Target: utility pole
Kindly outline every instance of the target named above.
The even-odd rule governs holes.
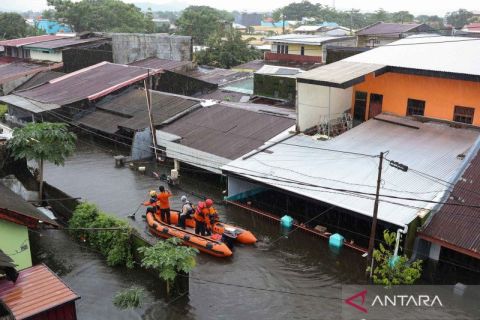
[[[374,260],[373,255],[375,240],[376,229],[377,223],[378,208],[379,202],[379,197],[381,181],[382,170],[384,155],[381,151],[378,169],[378,173],[376,191],[374,206],[372,224],[370,237],[368,251],[368,256],[370,267],[370,278],[372,277]]]
[[[156,133],[153,121],[152,112],[151,98],[150,77],[149,70],[148,73],[147,79],[144,80],[144,84],[147,103],[147,107],[149,119],[150,128],[151,132],[154,151],[155,158],[155,162],[159,161],[158,160],[157,148],[157,144]],[[148,80],[148,84],[147,86],[147,82]]]
[[[285,15],[283,11],[282,14],[282,34],[285,34]]]

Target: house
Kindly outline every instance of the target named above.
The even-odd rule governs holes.
[[[10,319],[25,320],[29,319],[42,320],[77,320],[75,301],[81,298],[75,293],[53,272],[44,264],[40,264],[20,271],[15,283],[4,278],[0,278],[0,303],[0,315],[2,319]],[[1,312],[3,308],[4,313]]]
[[[435,30],[426,24],[410,23],[392,23],[378,22],[364,28],[357,30],[356,34],[357,40],[356,47],[376,47],[384,45],[400,39],[410,35],[413,35],[421,33],[435,33]]]
[[[476,60],[480,52],[480,43],[467,38],[457,37],[424,36],[418,37],[413,36],[350,57],[343,60],[302,73],[297,76],[298,96],[298,131],[304,131],[341,117],[345,112],[352,114],[355,125],[375,117],[383,111],[400,116],[408,116],[441,120],[457,126],[480,126],[480,67]]]
[[[0,46],[3,46],[5,51],[5,56],[26,59],[30,59],[30,50],[23,47],[29,45],[37,43],[67,38],[69,38],[65,36],[49,35],[43,35],[41,36],[34,36],[23,38],[8,40],[4,40],[0,41]]]
[[[474,157],[468,161],[466,168],[454,183],[453,189],[446,200],[447,204],[442,206],[438,211],[433,214],[419,233],[419,238],[428,243],[428,249],[427,253],[429,258],[435,260],[453,260],[452,262],[460,263],[464,265],[469,265],[474,269],[480,267],[480,239],[478,236],[478,227],[480,223],[480,218],[478,208],[457,206],[456,204],[478,204],[480,199],[480,153],[478,148],[474,152]]]
[[[30,59],[35,60],[57,62],[62,62],[63,60],[62,51],[66,49],[81,46],[88,44],[92,44],[101,42],[107,39],[103,38],[95,37],[85,38],[67,37],[65,38],[34,43],[25,45],[23,47],[24,50],[28,50]]]
[[[56,121],[70,122],[86,113],[94,107],[94,103],[108,95],[134,85],[141,84],[143,80],[162,71],[104,62],[51,80],[39,86],[2,97],[0,97],[0,101],[8,105],[8,111],[11,121],[22,123],[26,122],[49,119]]]
[[[247,27],[241,24],[233,22],[232,24],[232,28],[236,30],[241,32],[245,32],[247,31]]]
[[[12,259],[17,269],[21,270],[32,266],[32,262],[29,237],[29,229],[36,229],[43,225],[54,227],[58,227],[58,224],[53,220],[49,218],[4,185],[0,182],[0,250]]]
[[[280,217],[286,213],[300,222],[311,221],[305,226],[311,230],[318,225],[332,233],[339,233],[347,239],[345,243],[353,243],[361,248],[367,248],[372,220],[380,152],[388,150],[388,159],[407,165],[409,169],[405,172],[391,167],[388,162],[384,163],[386,167],[382,173],[381,197],[378,213],[377,239],[381,239],[383,230],[397,231],[403,236],[405,249],[410,253],[413,248],[416,230],[437,207],[436,202],[440,202],[450,192],[444,181],[451,182],[456,180],[461,172],[468,164],[474,152],[480,145],[480,131],[473,129],[452,127],[444,123],[418,121],[410,118],[385,114],[381,114],[329,140],[317,135],[312,136],[308,133],[290,132],[279,138],[269,141],[255,151],[238,158],[221,168],[228,178],[228,198],[232,203],[258,211],[265,211]],[[416,201],[405,200],[414,197]],[[440,181],[429,177],[439,177]]]
[[[328,45],[341,46],[353,46],[355,42],[355,38],[346,36],[333,37],[325,36],[298,34],[284,34],[286,35],[272,36],[265,39],[271,43],[271,52],[266,52],[264,58],[267,61],[295,62],[300,63],[323,63],[326,59],[326,49]]]
[[[480,33],[480,23],[478,22],[474,22],[476,23],[470,23],[466,25],[462,28],[462,32],[463,31],[470,33]]]
[[[205,170],[220,175],[222,166],[241,156],[254,150],[286,130],[293,127],[295,123],[293,111],[262,105],[242,103],[223,102],[210,105],[204,103],[205,107],[197,109],[172,122],[161,127],[156,133],[158,146],[165,151],[166,156],[175,160],[179,169],[179,162]],[[197,123],[203,123],[199,127]]]
[[[34,25],[37,29],[42,30],[47,34],[50,35],[54,35],[60,33],[70,33],[73,31],[68,25],[61,23],[57,21],[45,19],[34,20]]]
[[[247,27],[260,25],[263,18],[263,14],[259,13],[251,13],[243,12],[235,18],[235,22],[243,25]]]
[[[264,65],[263,67],[254,73],[254,87],[253,94],[256,96],[265,97],[273,99],[277,99],[286,101],[291,105],[295,105],[296,97],[296,75],[304,71],[300,69],[278,66]]]
[[[303,25],[295,29],[294,28],[294,33],[299,34],[321,35],[330,36],[346,36],[351,34],[351,30],[347,28],[340,26],[334,22],[324,22],[319,25]]]

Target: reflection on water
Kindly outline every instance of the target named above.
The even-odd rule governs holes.
[[[282,235],[278,225],[235,207],[216,204],[222,220],[245,227],[253,232],[260,241],[254,246],[236,246],[232,259],[220,259],[200,254],[190,282],[190,295],[168,305],[152,287],[151,276],[140,272],[108,268],[94,253],[73,248],[60,232],[55,231],[55,257],[65,269],[59,268],[64,278],[82,297],[78,305],[80,319],[212,319],[216,318],[227,319],[253,318],[258,319],[339,319],[340,302],[335,298],[340,296],[340,285],[346,283],[365,283],[364,272],[364,260],[356,253],[347,249],[337,253],[330,251],[327,242],[300,232],[295,232],[277,241]],[[160,182],[152,177],[140,174],[128,168],[115,168],[112,154],[80,142],[76,155],[67,161],[64,167],[46,166],[45,176],[48,182],[70,194],[95,203],[105,211],[121,217],[131,214],[145,198],[149,189],[157,189]],[[135,311],[118,311],[112,306],[111,299],[116,291],[132,284],[147,288],[147,300],[143,308]],[[222,199],[222,188],[218,178],[214,182],[190,177],[188,171],[182,171],[182,188],[191,192],[187,195],[193,201],[200,201],[194,194],[210,195],[215,199]],[[173,207],[180,207],[180,197],[184,191],[173,188]],[[145,224],[137,213],[137,219],[129,222],[140,231],[145,232]],[[167,167],[159,170],[168,173]]]

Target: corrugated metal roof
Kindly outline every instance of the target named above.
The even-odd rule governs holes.
[[[53,104],[65,105],[86,99],[94,100],[109,94],[119,89],[126,87],[147,77],[148,73],[147,69],[132,66],[122,65],[104,62],[80,70],[52,80],[45,84],[27,91],[17,92],[17,95],[37,101]]]
[[[19,272],[19,276],[15,284],[5,279],[0,280],[0,298],[12,312],[15,318],[19,320],[28,318],[38,314],[44,311],[49,310],[80,298],[56,275],[52,271],[42,264],[25,269]]]
[[[394,122],[389,122],[372,119],[328,141],[318,141],[309,136],[299,135],[269,148],[269,152],[261,152],[245,160],[238,159],[225,166],[224,170],[231,172],[316,200],[340,207],[371,217],[373,210],[373,197],[362,198],[349,194],[336,192],[315,187],[301,186],[290,181],[369,193],[375,193],[378,165],[378,159],[317,149],[322,148],[374,155],[388,151],[388,158],[397,161],[417,170],[447,181],[453,181],[465,163],[456,156],[466,153],[474,145],[480,143],[478,131],[450,127],[444,124],[430,122],[422,123],[404,118],[381,114],[378,118]],[[404,197],[411,197],[426,200],[438,200],[444,195],[445,187],[443,183],[435,183],[411,171],[405,172],[391,168],[386,162],[383,169],[381,193]],[[418,215],[419,209],[404,206],[409,205],[429,209],[433,208],[433,204],[397,199],[383,199],[400,203],[400,205],[381,201],[379,208],[378,219],[400,226],[409,223]],[[419,127],[415,129],[394,123],[404,124]],[[281,179],[281,181],[274,181],[270,178]]]
[[[312,32],[317,31],[323,28],[325,28],[325,26],[313,25],[304,25],[299,27],[294,30],[296,32]]]
[[[5,209],[12,212],[38,220],[57,226],[58,224],[54,221],[50,219],[38,210],[31,204],[26,201],[7,187],[0,183],[0,209]]]
[[[480,55],[480,41],[476,38],[419,35],[409,37],[347,58],[342,61],[385,65],[395,67],[442,72],[462,74],[480,76],[480,63],[477,62]]]
[[[321,45],[324,43],[338,42],[347,40],[354,39],[354,37],[348,36],[327,36],[317,35],[295,34],[284,34],[286,35],[281,35],[265,38],[266,41],[279,42],[283,43],[302,44]]]
[[[265,65],[265,61],[263,60],[254,60],[232,67],[232,69],[237,70],[242,70],[240,71],[247,70],[254,70],[254,71],[258,70]]]
[[[65,38],[65,36],[50,35],[42,35],[40,36],[34,36],[30,37],[7,40],[0,41],[0,45],[3,46],[7,46],[20,47],[25,45],[54,40],[61,39]]]
[[[294,119],[232,107],[217,104],[213,106],[199,109],[177,120],[171,124],[165,126],[160,130],[182,137],[181,143],[182,145],[228,159],[234,159],[247,153],[260,146],[267,141],[295,124]]]
[[[417,28],[421,26],[426,26],[425,24],[409,23],[390,23],[379,22],[367,27],[360,30],[355,34],[360,35],[382,35],[387,37],[390,36],[394,36],[398,34],[407,32],[412,31]]]
[[[27,48],[32,49],[48,49],[52,50],[75,46],[83,44],[86,44],[103,40],[107,38],[90,38],[82,39],[70,37],[66,37],[68,38],[63,38],[54,40],[38,42],[24,46]]]
[[[426,236],[446,242],[455,246],[469,251],[480,258],[480,213],[479,209],[467,207],[445,205],[436,213],[435,213],[426,227],[421,233]],[[480,152],[477,153],[461,177],[456,183],[446,203],[459,204],[480,205]]]
[[[16,61],[11,63],[0,64],[0,84],[15,80],[22,77],[40,72],[40,71],[54,69],[62,66],[62,64],[47,65],[45,64],[37,64],[26,62],[20,61]]]
[[[122,115],[128,118],[111,117],[109,121],[119,126],[133,130],[140,130],[149,126],[149,121],[147,109],[145,91],[141,89],[136,89],[120,94],[98,104],[98,109],[103,110]],[[158,125],[179,114],[199,104],[199,101],[181,96],[168,94],[156,91],[152,91],[152,110],[153,122]]]
[[[45,83],[51,80],[59,77],[64,75],[66,74],[62,72],[52,71],[43,71],[36,74],[24,83],[15,89],[15,91],[17,91],[29,89]]]
[[[299,74],[297,77],[298,82],[312,83],[316,83],[320,85],[324,85],[345,88],[349,87],[357,83],[364,81],[364,76],[370,73],[381,70],[387,66],[385,65],[374,63],[363,63],[353,62],[342,60]]]
[[[303,70],[296,68],[287,67],[270,65],[264,65],[262,68],[255,72],[257,74],[271,75],[288,76],[293,76],[303,72]]]
[[[216,85],[224,85],[229,83],[235,81],[246,78],[252,74],[245,72],[241,72],[229,69],[213,68],[204,66],[200,66],[195,69],[180,73],[193,78]]]
[[[193,63],[190,61],[178,61],[165,59],[161,59],[156,57],[151,57],[146,59],[140,60],[129,64],[129,65],[146,68],[155,69],[160,69],[172,71],[178,70],[182,70]]]
[[[4,96],[0,96],[0,101],[20,108],[33,113],[40,113],[57,109],[61,108],[61,106],[56,104],[47,104],[30,100],[14,94]]]
[[[203,94],[196,96],[197,98],[209,100],[209,99],[214,100],[221,101],[236,102],[240,102],[244,100],[249,100],[250,96],[251,95],[243,93],[237,92],[228,91],[221,89],[217,89],[217,90],[204,94]]]
[[[94,129],[112,134],[116,133],[118,130],[118,124],[129,118],[127,117],[100,110],[97,110],[84,116],[77,122],[86,126]]]

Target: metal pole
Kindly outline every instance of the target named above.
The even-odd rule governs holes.
[[[382,167],[383,163],[384,153],[381,151],[378,169],[378,173],[376,191],[374,206],[372,224],[368,252],[368,257],[370,260],[370,278],[372,277],[374,260],[373,258],[373,254],[375,242],[375,236],[376,232],[377,220],[379,200],[379,196],[381,181]]]
[[[153,122],[153,120],[151,108],[151,96],[149,88],[149,86],[147,86],[147,79],[150,80],[150,76],[148,72],[148,78],[144,80],[144,84],[147,102],[147,107],[149,119],[150,127],[152,138],[153,145],[154,149],[155,161],[158,161],[157,146],[156,134]]]

